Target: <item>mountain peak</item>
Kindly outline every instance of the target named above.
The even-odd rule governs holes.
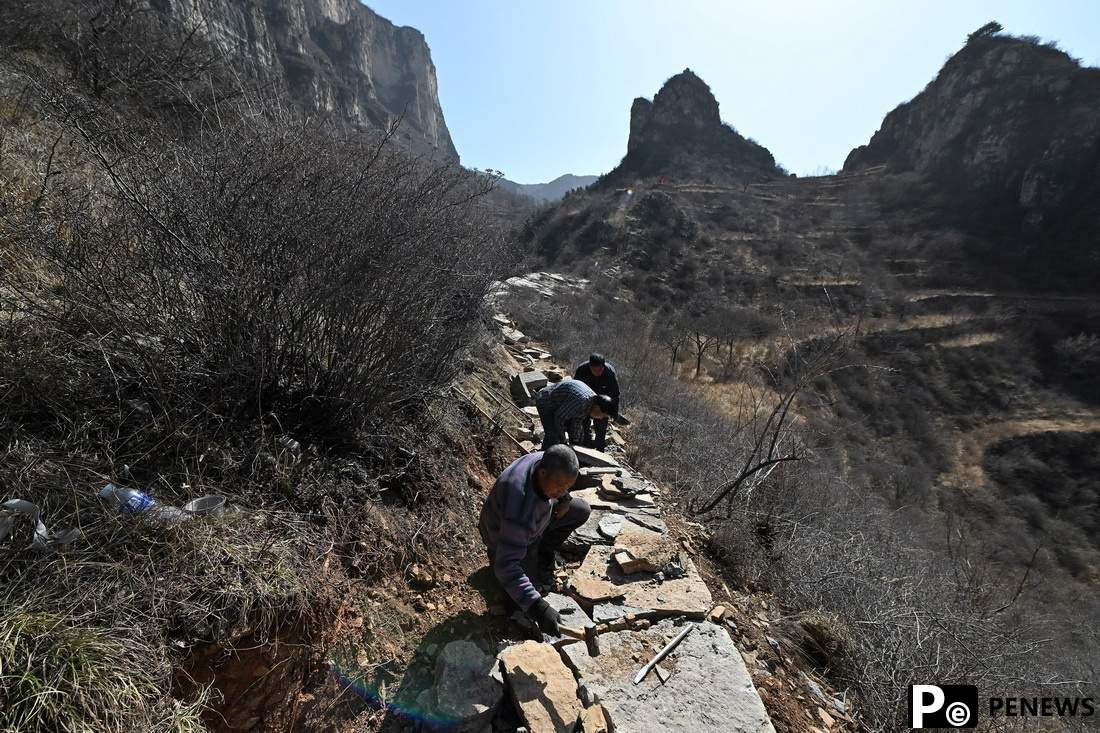
[[[699,175],[730,177],[741,180],[781,174],[767,149],[741,136],[731,127],[722,123],[717,100],[707,84],[689,68],[667,80],[651,101],[641,97],[635,99],[632,106],[627,154],[618,168],[610,174],[611,180],[662,175],[688,177]]]

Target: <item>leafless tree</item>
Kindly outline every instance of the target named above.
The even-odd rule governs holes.
[[[741,456],[731,477],[699,499],[690,502],[689,509],[694,515],[703,515],[714,510],[724,502],[731,502],[741,491],[750,491],[765,480],[782,464],[802,460],[804,451],[792,427],[792,411],[795,401],[809,389],[815,379],[835,369],[844,367],[841,362],[847,334],[839,332],[813,347],[811,354],[804,356],[794,347],[788,357],[788,363],[785,367],[786,374],[774,373],[770,381],[776,386],[783,385],[783,389],[769,397],[769,391],[749,387],[741,394],[731,439],[741,446]]]
[[[687,343],[695,362],[695,370],[694,375],[696,379],[700,378],[703,359],[709,350],[718,343],[718,338],[714,335],[718,329],[718,324],[710,312],[705,312],[695,315],[689,315],[682,320],[681,325],[687,336]]]
[[[668,354],[670,358],[670,373],[675,374],[676,366],[681,351],[685,346],[687,342],[687,334],[673,321],[658,329],[656,336],[657,340]]]

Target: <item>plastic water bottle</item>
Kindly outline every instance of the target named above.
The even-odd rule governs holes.
[[[150,518],[168,522],[176,522],[183,521],[188,518],[188,514],[173,506],[160,504],[150,496],[139,490],[108,484],[98,494],[100,498],[109,504],[113,505],[124,515],[132,517],[146,515]]]

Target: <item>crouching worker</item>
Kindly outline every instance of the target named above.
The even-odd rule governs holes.
[[[585,500],[572,498],[569,492],[579,475],[579,462],[571,447],[559,444],[543,452],[534,452],[517,459],[499,476],[483,504],[479,521],[479,528],[495,576],[513,601],[547,634],[558,635],[559,614],[541,596],[535,585],[552,581],[556,563],[555,552],[572,532],[589,518],[592,509]]]
[[[608,411],[613,418],[619,414],[620,391],[614,366],[601,354],[593,352],[587,361],[578,366],[573,379],[583,382],[598,394],[607,396],[612,400]],[[606,437],[609,419],[606,415],[603,419],[589,417],[585,421],[583,429],[586,446],[590,444],[596,449],[602,451],[606,449]],[[594,441],[589,443],[589,427],[593,423],[595,427]]]
[[[542,447],[544,451],[553,445],[568,442],[577,445],[584,445],[586,428],[584,424],[586,419],[607,420],[613,408],[613,400],[606,395],[598,395],[581,380],[564,380],[543,388],[535,395],[535,404],[544,432]]]

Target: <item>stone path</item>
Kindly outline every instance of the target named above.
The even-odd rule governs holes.
[[[558,592],[546,595],[549,602],[561,612],[562,623],[577,628],[598,623],[600,655],[590,656],[584,642],[562,637],[543,637],[504,648],[497,659],[513,714],[530,733],[568,733],[575,730],[627,733],[695,733],[700,730],[775,733],[741,656],[721,621],[706,620],[713,605],[711,593],[686,549],[670,535],[659,505],[660,489],[608,453],[579,450],[582,466],[595,467],[581,479],[588,487],[573,492],[593,505],[593,515],[562,550],[574,561]],[[631,678],[688,625],[694,628],[637,686]],[[504,339],[514,341],[514,329],[506,317],[496,316]],[[533,378],[516,375],[513,381],[520,400]],[[562,371],[549,363],[527,366],[532,371]],[[538,417],[530,414],[532,432],[539,433]],[[492,730],[506,730],[499,715]],[[483,726],[484,717],[478,715],[476,725]]]

